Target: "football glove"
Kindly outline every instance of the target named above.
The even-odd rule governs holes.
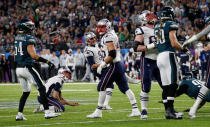
[[[102,70],[102,69],[106,67],[106,63],[103,61],[97,68],[97,73],[100,74],[101,74]]]
[[[49,65],[49,69],[55,69],[56,68],[54,64],[49,61],[46,63]]]

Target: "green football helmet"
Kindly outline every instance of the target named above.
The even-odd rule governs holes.
[[[168,6],[164,7],[161,11],[161,19],[165,19],[174,20],[175,15],[174,10],[172,7]]]
[[[30,34],[35,32],[35,24],[29,19],[24,19],[20,20],[20,21],[17,27],[18,27],[19,34],[20,33],[30,33]]]

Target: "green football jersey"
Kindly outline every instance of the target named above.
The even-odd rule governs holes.
[[[196,99],[200,90],[202,86],[203,84],[204,86],[204,82],[201,81],[194,78],[186,80],[184,80],[181,82],[180,87],[186,85],[187,87],[186,94],[190,97]],[[204,101],[206,101],[210,102],[210,93],[209,91],[204,99]]]
[[[161,27],[160,23],[157,23],[155,26],[155,36],[157,40],[157,47],[159,52],[169,51],[174,52],[175,52],[175,49],[172,47],[171,42],[169,38],[169,32],[173,30],[178,30],[178,25],[173,21],[165,21],[162,25]]]
[[[15,50],[16,60],[18,65],[23,65],[21,66],[29,65],[33,66],[34,62],[34,61],[29,54],[27,50],[27,45],[35,45],[36,43],[36,38],[34,36],[30,35],[17,35],[15,38]]]

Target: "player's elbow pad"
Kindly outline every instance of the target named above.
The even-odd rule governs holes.
[[[110,56],[114,59],[116,56],[116,50],[112,50],[110,51],[109,52],[109,56]]]

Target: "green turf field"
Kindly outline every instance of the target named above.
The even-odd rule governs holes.
[[[29,98],[28,99],[24,112],[24,116],[29,120],[25,121],[15,121],[15,117],[17,113],[18,108],[18,102],[20,97],[22,93],[20,85],[13,85],[7,86],[0,83],[0,127],[5,127],[3,126],[12,127],[10,126],[17,127],[40,126],[51,126],[76,127],[80,126],[89,127],[138,127],[136,126],[145,127],[210,127],[210,104],[208,103],[201,109],[197,113],[197,119],[189,119],[186,112],[183,120],[164,120],[164,109],[163,105],[158,103],[161,98],[161,90],[157,84],[153,82],[152,90],[150,94],[149,103],[149,107],[148,111],[149,115],[148,120],[142,120],[138,117],[128,118],[127,115],[131,113],[131,106],[128,100],[126,95],[122,94],[118,89],[116,85],[110,102],[110,106],[114,109],[110,111],[103,111],[103,117],[96,119],[87,119],[86,116],[94,111],[97,105],[98,94],[96,90],[96,84],[80,84],[64,85],[63,92],[63,97],[71,101],[76,101],[80,103],[80,106],[72,107],[66,105],[66,111],[60,117],[49,119],[44,119],[44,113],[33,113],[33,110],[37,108],[38,104],[36,98],[37,94],[38,94],[37,90],[33,87]],[[180,97],[176,98],[175,103],[175,108],[179,111],[181,111],[192,106],[194,101],[185,95]],[[136,96],[138,104],[138,107],[140,107],[139,99],[140,85],[130,84],[130,87],[133,91]]]

